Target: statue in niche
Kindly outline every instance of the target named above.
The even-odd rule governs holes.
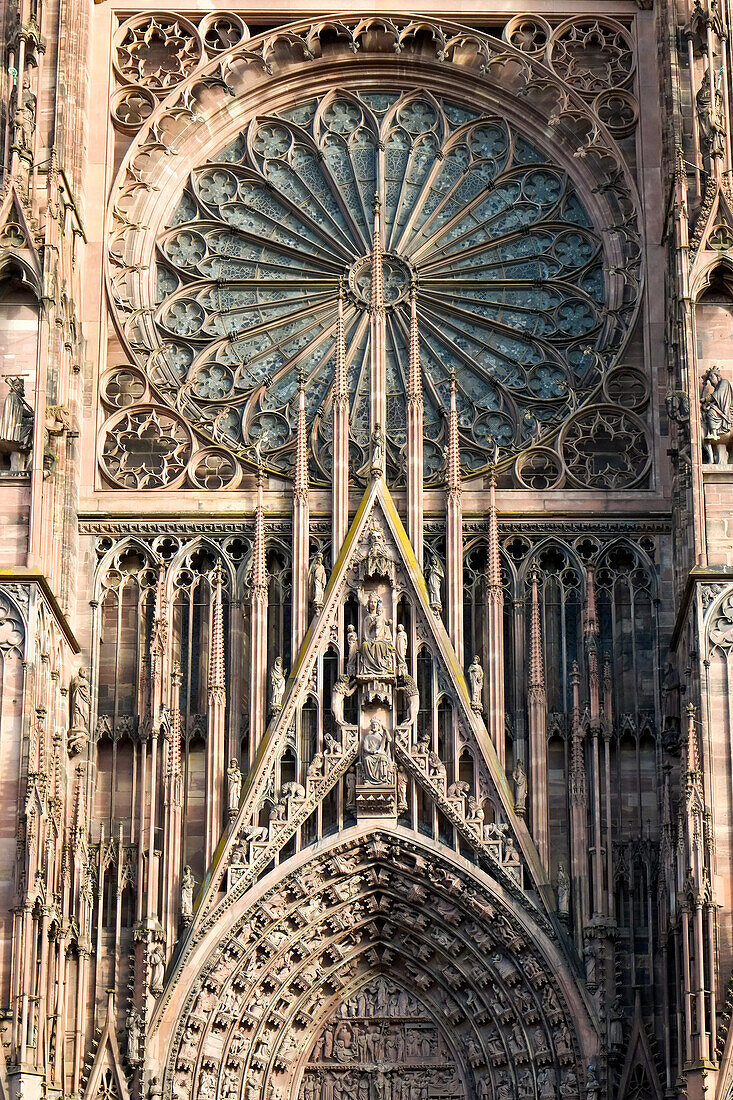
[[[163,991],[163,983],[165,967],[165,957],[162,945],[156,943],[152,948],[149,960],[150,974],[150,992],[157,995]]]
[[[364,637],[359,649],[359,674],[365,676],[394,676],[395,653],[392,638],[392,619],[385,619],[382,599],[373,592],[368,597],[364,622]]]
[[[696,96],[696,102],[701,148],[707,171],[714,172],[714,161],[724,156],[725,131],[722,93],[717,82],[714,94],[711,85],[710,72],[706,69]]]
[[[348,624],[346,636],[347,654],[346,674],[350,678],[355,677],[357,670],[358,638],[357,632],[352,624]]]
[[[162,1086],[157,1075],[153,1075],[150,1079],[148,1087],[148,1096],[149,1100],[159,1100],[162,1096]]]
[[[142,1060],[141,1042],[142,1038],[142,1032],[140,1014],[138,1009],[133,1007],[128,1014],[126,1018],[127,1042],[127,1054],[130,1065],[135,1066],[139,1065]]]
[[[523,816],[526,812],[527,784],[527,776],[522,761],[518,760],[513,770],[512,776],[514,784],[515,808],[517,815]]]
[[[557,894],[557,902],[558,912],[561,917],[568,917],[570,910],[570,878],[563,862],[559,862],[557,869],[557,882],[556,886]]]
[[[6,375],[5,379],[10,389],[4,400],[0,420],[0,453],[8,454],[10,459],[10,471],[16,473],[26,471],[27,459],[32,447],[34,417],[33,410],[25,398],[24,379],[20,376]]]
[[[390,737],[385,725],[376,716],[371,719],[368,730],[363,736],[361,748],[361,763],[363,775],[366,782],[378,784],[384,784],[390,781],[393,767],[389,749]]]
[[[371,458],[370,463],[372,477],[378,477],[383,475],[385,466],[385,437],[380,425],[376,425],[371,437]]]
[[[662,669],[663,743],[666,750],[675,754],[679,753],[681,741],[680,704],[681,688],[679,676],[673,664],[667,661]]]
[[[81,666],[72,679],[70,687],[70,722],[68,738],[68,750],[70,755],[75,755],[82,751],[88,738],[91,709],[91,694],[88,668]]]
[[[282,658],[278,656],[275,659],[271,672],[271,706],[273,713],[279,712],[282,707],[285,692],[286,680],[284,672]]]
[[[408,809],[407,793],[408,789],[408,778],[406,773],[400,769],[397,773],[397,807],[398,813],[405,813]]]
[[[703,443],[708,460],[711,463],[720,461],[720,453],[714,449],[713,444],[720,442],[722,437],[729,435],[731,430],[731,409],[733,390],[730,382],[722,377],[718,366],[714,365],[703,373],[701,381],[700,399]]]
[[[483,687],[484,675],[479,656],[475,655],[471,664],[468,669],[468,673],[471,690],[471,706],[474,711],[481,713],[483,709],[482,692]]]
[[[396,670],[398,676],[403,677],[407,675],[408,671],[406,657],[407,659],[408,640],[406,631],[403,624],[398,624],[397,630],[394,643],[396,656]]]
[[[426,576],[426,580],[428,589],[430,606],[434,611],[438,612],[442,611],[441,591],[442,581],[445,576],[442,564],[435,555],[431,555]]]
[[[327,581],[327,576],[323,560],[323,555],[321,551],[318,551],[315,556],[310,570],[311,598],[315,608],[319,610],[323,605]]]
[[[37,100],[31,89],[30,77],[25,76],[22,86],[17,95],[17,104],[13,126],[13,147],[23,154],[30,154],[32,150],[33,136],[35,125]]]
[[[191,867],[187,865],[185,865],[181,879],[181,917],[184,924],[190,923],[193,918],[193,909],[194,893],[196,882]]]
[[[228,797],[228,813],[230,818],[235,817],[239,809],[242,789],[242,774],[236,759],[232,758],[227,769]]]

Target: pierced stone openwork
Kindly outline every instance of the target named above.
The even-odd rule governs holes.
[[[437,60],[453,66],[458,78],[451,93],[417,72],[423,62],[411,51],[412,78],[367,77],[364,59],[381,54],[381,64],[410,47],[392,24],[362,41],[363,29],[342,24],[345,63],[357,65],[338,90],[326,87],[274,103],[269,113],[253,117],[236,95],[245,68],[269,69],[282,46],[282,64],[302,67],[319,58],[318,29],[295,28],[277,45],[265,35],[229,49],[224,69],[205,62],[165,102],[132,146],[119,180],[131,200],[111,244],[111,291],[131,360],[144,370],[153,394],[181,414],[206,444],[224,448],[246,465],[256,455],[270,471],[288,475],[293,467],[298,373],[305,372],[312,482],[328,483],[331,471],[334,348],[339,285],[344,285],[352,475],[357,481],[368,465],[371,262],[375,194],[380,208],[386,307],[387,475],[393,485],[403,480],[410,286],[416,284],[424,381],[425,477],[428,483],[442,480],[450,368],[456,367],[461,458],[467,471],[486,471],[498,449],[507,465],[530,446],[550,444],[574,412],[599,397],[604,379],[624,348],[638,306],[641,262],[633,191],[609,133],[625,134],[635,125],[635,102],[626,87],[636,64],[627,31],[606,19],[553,30],[540,19],[517,19],[506,25],[505,42],[475,35],[476,80],[464,80],[475,56],[435,25]],[[167,182],[161,202],[139,189],[177,148],[180,124],[205,87],[207,112],[219,100],[228,117],[216,124],[189,157],[191,175],[178,199]],[[529,87],[541,93],[546,120],[530,124],[480,91],[510,72],[513,80],[500,86],[533,110]],[[206,24],[222,48],[236,32]],[[156,255],[139,233],[144,223],[157,233]],[[546,146],[548,124],[561,141]],[[605,186],[593,186],[591,177],[600,172]]]

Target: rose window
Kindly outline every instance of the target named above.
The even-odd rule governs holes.
[[[496,451],[506,460],[557,431],[597,390],[622,347],[634,308],[619,309],[609,289],[614,266],[569,173],[504,119],[424,92],[373,91],[328,93],[271,116],[256,118],[213,158],[193,172],[172,219],[159,241],[155,327],[158,343],[149,360],[148,374],[157,392],[215,444],[241,455],[258,454],[269,469],[286,473],[292,468],[299,371],[305,373],[313,480],[327,482],[330,476],[335,332],[339,286],[344,289],[351,432],[351,465],[355,477],[367,459],[369,427],[369,314],[374,195],[380,197],[387,336],[387,424],[388,476],[393,483],[403,478],[411,285],[416,284],[425,398],[425,474],[428,481],[441,479],[452,368],[456,368],[462,461],[469,471],[486,469]]]

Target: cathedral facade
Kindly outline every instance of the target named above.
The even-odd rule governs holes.
[[[728,1100],[733,1094],[733,94],[729,0],[537,0],[529,13],[514,3],[311,11],[182,2],[161,11],[129,0],[8,0],[0,14],[0,790],[0,1096],[6,1100]]]

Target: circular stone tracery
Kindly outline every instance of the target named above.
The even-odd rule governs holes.
[[[407,296],[414,278],[414,274],[408,262],[398,256],[388,253],[383,256],[383,273],[384,301],[387,308],[395,306]],[[349,287],[358,305],[363,308],[370,303],[372,283],[372,252],[355,261],[349,272]]]
[[[255,447],[269,469],[288,475],[293,465],[298,373],[305,372],[312,481],[330,482],[332,463],[332,393],[338,284],[348,288],[345,316],[350,401],[350,465],[356,482],[367,458],[369,437],[369,268],[375,191],[381,200],[383,247],[387,255],[387,473],[392,484],[404,478],[405,405],[411,282],[416,279],[425,402],[425,475],[428,482],[442,479],[450,367],[456,368],[461,460],[470,472],[489,467],[498,444],[501,462],[554,437],[574,412],[598,396],[605,376],[622,353],[640,301],[641,264],[635,196],[619,155],[589,106],[570,92],[573,108],[552,113],[557,149],[542,148],[548,122],[522,104],[520,112],[498,83],[493,112],[483,82],[456,68],[452,93],[430,94],[430,86],[446,88],[426,70],[410,77],[420,88],[406,89],[404,65],[395,80],[364,78],[370,64],[361,52],[358,77],[344,90],[315,92],[248,122],[195,166],[178,205],[158,239],[157,299],[144,257],[137,229],[122,230],[133,247],[124,256],[130,282],[115,299],[128,315],[130,354],[146,371],[152,390],[215,445],[250,457]],[[534,57],[522,73],[552,83],[550,72]],[[585,147],[589,121],[602,144]],[[586,206],[574,177],[585,175],[584,193],[593,197]],[[597,49],[596,27],[587,42]],[[499,80],[493,68],[486,86]]]

